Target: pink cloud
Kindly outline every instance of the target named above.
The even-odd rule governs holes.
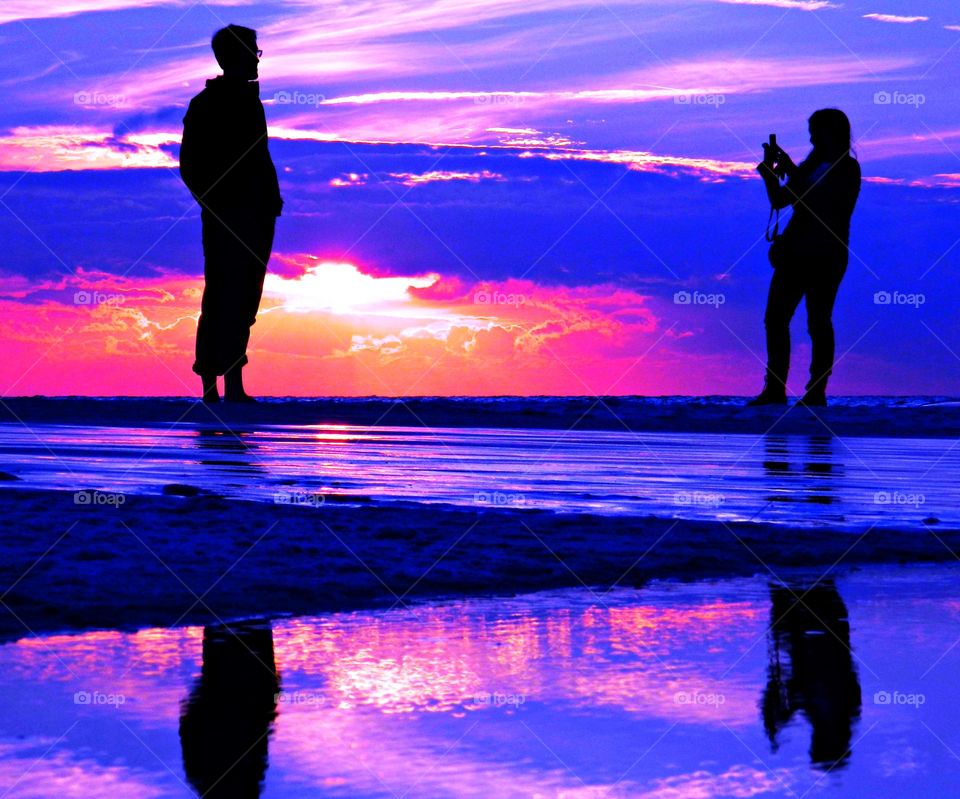
[[[863,14],[863,18],[886,23],[901,24],[909,24],[929,21],[929,17],[925,16],[908,16],[891,14],[873,13]]]
[[[177,161],[160,146],[179,143],[180,136],[164,132],[134,133],[117,138],[112,132],[89,126],[51,125],[30,127],[24,126],[14,128],[8,135],[0,136],[0,169],[42,171],[165,167],[177,169]]]
[[[840,5],[824,0],[718,0],[718,2],[741,5],[765,6],[806,11],[816,11],[826,9],[835,9],[840,8]]]
[[[0,15],[0,24],[16,21],[70,16],[82,13],[117,11],[134,8],[145,8],[157,6],[177,6],[187,8],[194,4],[188,0],[55,0],[41,4],[33,0],[5,0]],[[248,0],[217,0],[217,6],[246,5]]]
[[[401,172],[397,173],[389,173],[389,176],[398,180],[404,185],[413,186],[436,182],[466,181],[472,183],[478,183],[485,180],[501,181],[505,179],[501,174],[485,170],[474,172],[433,170],[422,173]]]
[[[667,174],[685,174],[703,178],[718,178],[735,177],[752,179],[757,178],[755,162],[725,161],[714,159],[659,155],[643,151],[545,150],[524,152],[520,157],[538,157],[550,160],[582,160],[627,165],[631,170]]]
[[[887,136],[865,138],[857,142],[857,151],[873,160],[880,160],[911,155],[927,155],[949,153],[955,145],[950,144],[960,139],[960,127],[936,129],[927,126],[922,132],[898,133]]]
[[[369,177],[369,173],[345,173],[330,180],[329,185],[336,188],[362,186],[366,185]]]
[[[960,173],[938,173],[934,175],[911,179],[903,178],[893,178],[878,176],[868,176],[863,178],[864,182],[882,185],[890,185],[905,186],[917,188],[960,188]]]
[[[408,276],[378,275],[379,270],[323,260],[322,256],[280,253],[272,259],[260,315],[251,339],[251,384],[263,393],[301,395],[329,394],[331,384],[343,395],[428,393],[446,394],[655,392],[663,375],[676,373],[669,358],[659,367],[623,377],[637,356],[663,337],[658,316],[646,295],[607,286],[573,287],[542,286],[526,279],[471,284],[429,273]],[[0,391],[9,394],[113,394],[180,395],[194,393],[195,376],[190,371],[202,280],[174,274],[134,280],[81,269],[74,275],[31,286],[18,279],[5,279],[0,300],[0,334],[5,342],[5,356],[0,365]],[[428,368],[441,358],[443,369]]]
[[[891,71],[911,66],[915,61],[904,57],[880,57],[869,59],[840,56],[815,60],[804,58],[766,59],[732,58],[712,58],[673,62],[606,78],[607,86],[593,88],[477,91],[415,90],[394,90],[324,98],[319,104],[326,107],[376,105],[387,103],[420,103],[443,104],[466,102],[478,107],[479,112],[499,111],[504,114],[533,106],[553,106],[574,103],[628,103],[670,100],[695,94],[715,93],[738,94],[777,89],[787,86],[800,87],[874,80],[877,73]],[[530,131],[529,125],[512,128],[506,124],[491,123],[487,130],[523,133]]]

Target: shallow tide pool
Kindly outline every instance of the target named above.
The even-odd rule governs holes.
[[[132,632],[104,631],[22,638],[0,645],[0,795],[7,797],[465,797],[645,797],[942,797],[960,794],[960,599],[955,570],[943,567],[889,567],[818,579],[813,575],[671,584],[596,593],[588,589],[421,604],[387,610]]]

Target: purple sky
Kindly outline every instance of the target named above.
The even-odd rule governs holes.
[[[211,33],[231,21],[260,31],[261,87],[286,204],[274,247],[287,280],[273,284],[277,340],[264,333],[253,344],[276,359],[281,385],[268,393],[299,393],[297,374],[319,375],[304,393],[752,393],[762,377],[762,311],[769,274],[762,235],[768,205],[752,168],[770,131],[798,161],[808,150],[806,119],[817,107],[836,106],[850,114],[865,180],[852,228],[851,260],[836,309],[839,361],[833,386],[840,393],[958,393],[957,191],[960,186],[960,14],[941,3],[778,0],[602,3],[490,0],[354,3],[325,7],[304,0],[274,3],[126,2],[122,0],[13,0],[0,7],[4,102],[0,110],[0,226],[4,339],[12,343],[0,380],[4,393],[115,393],[132,383],[115,376],[127,368],[138,377],[133,393],[191,393],[190,352],[201,263],[198,213],[175,171],[184,106],[218,70],[208,46]],[[378,289],[351,287],[349,301],[290,307],[313,256],[372,276],[409,278],[405,309],[382,312],[355,293]],[[794,389],[803,384],[807,353],[802,312],[795,323]],[[77,303],[77,292],[94,289],[124,297],[122,311]],[[479,288],[522,296],[523,302],[473,309]],[[676,304],[677,291],[722,298],[721,303]],[[479,366],[490,379],[463,383]]]

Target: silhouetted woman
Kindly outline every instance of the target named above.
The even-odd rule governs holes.
[[[790,322],[801,300],[805,298],[809,333],[812,346],[810,378],[801,402],[809,406],[826,406],[826,383],[832,371],[835,347],[832,313],[837,292],[847,266],[850,220],[860,191],[861,173],[857,160],[851,156],[851,128],[847,116],[839,109],[820,109],[809,118],[810,139],[813,149],[801,164],[795,165],[788,155],[774,144],[764,144],[764,159],[758,167],[772,205],[777,209],[793,206],[793,214],[778,244],[765,315],[767,366],[764,390],[750,405],[785,404],[790,355]],[[780,185],[779,176],[787,177],[786,185]]]
[[[845,764],[850,757],[853,726],[860,718],[862,697],[859,681],[853,662],[847,608],[831,580],[809,586],[771,586],[771,625],[769,629],[769,660],[767,682],[761,704],[764,726],[774,752],[779,748],[778,735],[799,711],[811,724],[810,759],[817,768],[831,770]]]

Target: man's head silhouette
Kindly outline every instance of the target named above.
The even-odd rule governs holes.
[[[214,34],[211,44],[214,54],[226,77],[232,77],[244,80],[256,80],[258,76],[258,65],[261,52],[258,48],[256,31],[246,27],[231,24],[219,30]]]

